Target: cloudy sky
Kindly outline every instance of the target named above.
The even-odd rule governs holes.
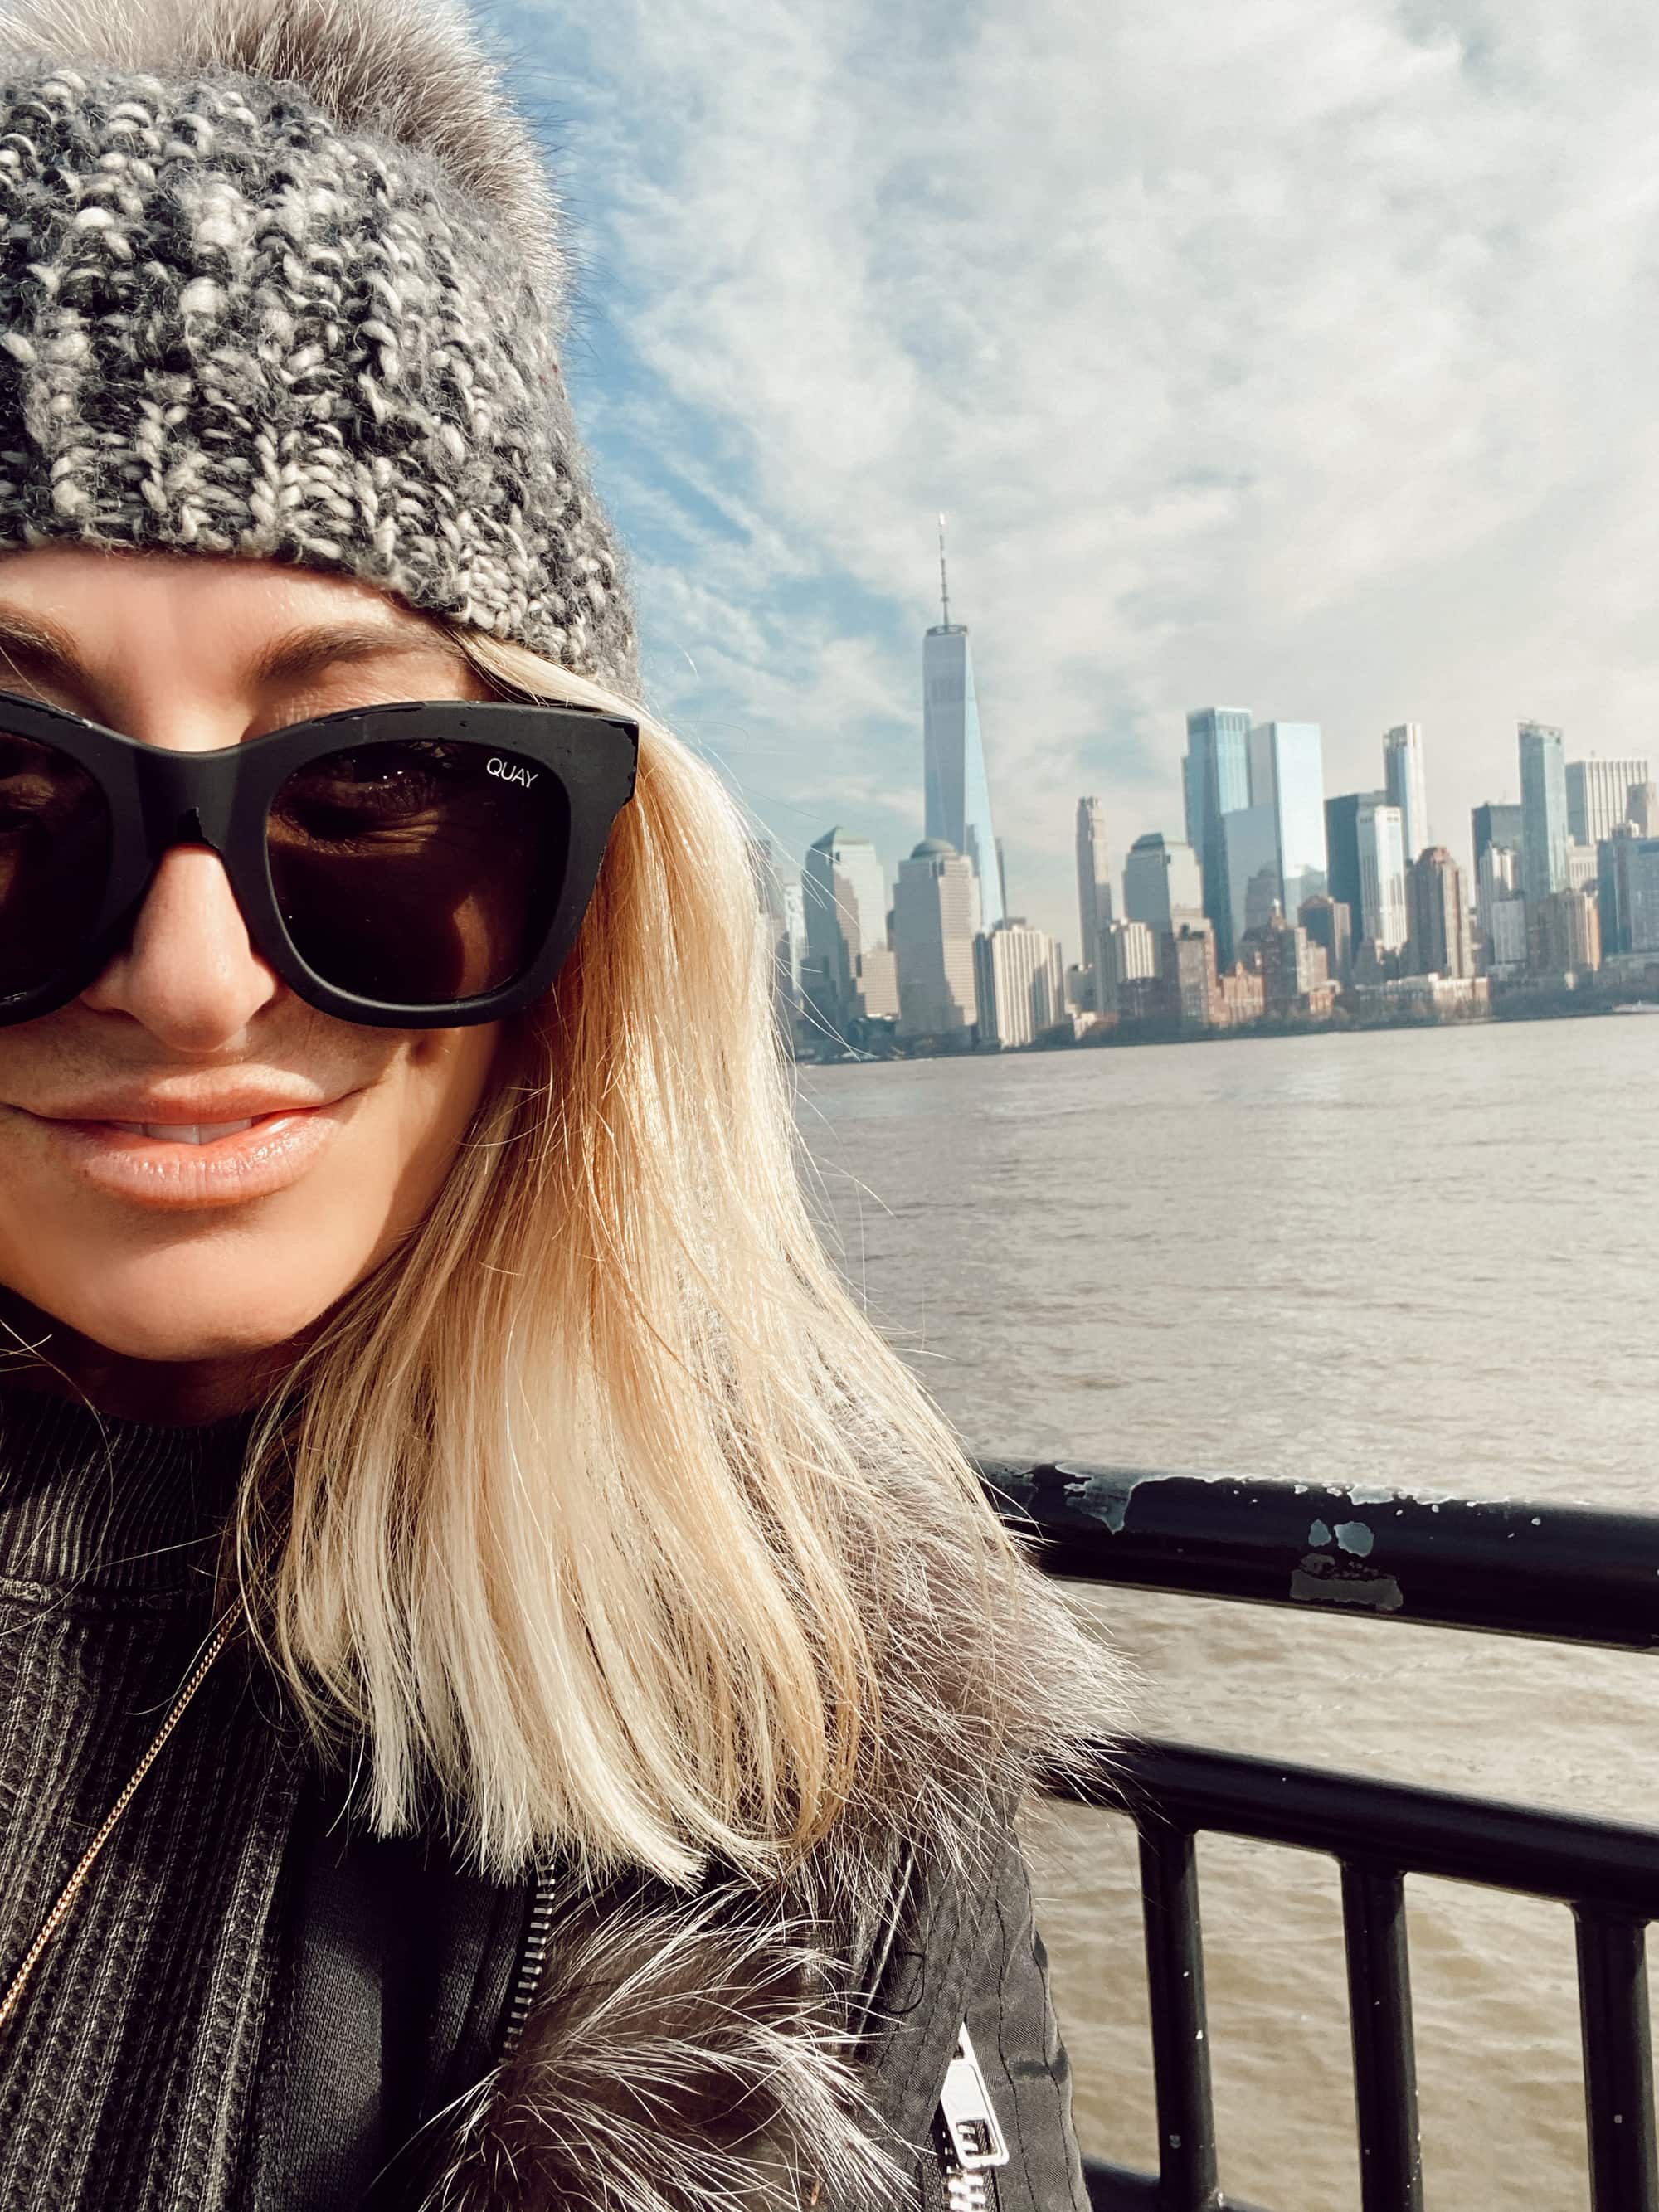
[[[834,821],[870,834],[890,868],[921,834],[920,632],[936,615],[935,512],[949,514],[953,612],[969,624],[1012,905],[1078,945],[1071,836],[1079,793],[1105,798],[1119,849],[1154,826],[1178,834],[1185,709],[1213,702],[1323,725],[1328,791],[1375,786],[1383,729],[1407,718],[1425,725],[1431,829],[1467,861],[1472,804],[1516,794],[1516,717],[1562,723],[1570,755],[1658,756],[1659,14],[1644,0],[495,0],[489,9],[555,154],[585,268],[567,364],[602,487],[633,550],[653,702],[725,772],[792,856]]]

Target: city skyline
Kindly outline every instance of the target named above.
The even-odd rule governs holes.
[[[599,483],[629,550],[650,702],[722,769],[778,842],[797,854],[829,823],[858,821],[892,870],[917,839],[915,635],[932,618],[935,511],[951,514],[952,612],[972,625],[976,683],[1013,908],[1073,939],[1072,810],[1080,792],[1100,795],[1120,836],[1180,831],[1184,714],[1194,702],[1237,698],[1324,729],[1328,791],[1362,788],[1382,732],[1418,720],[1431,752],[1429,831],[1467,865],[1470,808],[1516,799],[1512,728],[1528,715],[1565,729],[1574,757],[1644,752],[1659,653],[1645,608],[1654,507],[1646,377],[1646,108],[1659,73],[1659,32],[1627,16],[1418,11],[1361,0],[1338,11],[1239,0],[1219,48],[1197,0],[1143,18],[992,0],[947,39],[932,7],[901,23],[873,5],[703,15],[629,10],[614,25],[513,0],[495,12],[532,61],[527,90],[550,123],[584,275],[566,362]]]
[[[1319,724],[1257,720],[1249,708],[1189,708],[1184,717],[1187,750],[1180,763],[1183,820],[1176,830],[1117,825],[1097,793],[1076,799],[1070,878],[1071,927],[1066,926],[1063,886],[1008,884],[1000,837],[996,837],[995,908],[983,917],[986,929],[1012,917],[1046,931],[1080,967],[1091,965],[1088,912],[1133,918],[1126,869],[1138,848],[1179,846],[1191,853],[1206,910],[1218,915],[1217,953],[1224,969],[1239,939],[1261,927],[1272,908],[1292,916],[1306,899],[1328,890],[1351,909],[1355,940],[1373,934],[1389,950],[1407,943],[1412,865],[1431,848],[1447,853],[1463,877],[1471,908],[1480,880],[1480,856],[1496,825],[1516,857],[1517,885],[1532,899],[1569,885],[1567,852],[1591,853],[1622,815],[1619,799],[1648,775],[1646,757],[1567,758],[1571,739],[1560,728],[1520,718],[1510,727],[1516,799],[1488,797],[1470,809],[1461,836],[1438,828],[1413,844],[1407,823],[1438,821],[1427,799],[1429,747],[1422,722],[1389,726],[1377,739],[1382,775],[1367,789],[1331,793],[1324,767],[1324,734]],[[943,621],[924,632],[924,702],[931,696],[927,657],[941,635],[966,638],[966,626],[950,623],[941,515],[939,554]],[[924,820],[941,820],[933,790],[935,750],[924,712]],[[988,790],[976,708],[965,730],[982,793]],[[966,698],[974,709],[971,662],[967,663]],[[883,864],[890,885],[896,883],[897,866]]]
[[[1484,803],[1471,812],[1472,872],[1443,842],[1418,845],[1428,822],[1426,756],[1421,724],[1391,726],[1381,740],[1382,786],[1327,796],[1320,726],[1255,717],[1243,706],[1189,710],[1182,776],[1186,840],[1143,831],[1127,846],[1115,900],[1109,824],[1098,795],[1079,797],[1073,822],[1079,958],[1066,963],[1060,937],[1008,912],[1001,842],[994,833],[964,626],[951,623],[942,516],[939,542],[941,621],[922,637],[925,805],[931,830],[899,866],[883,934],[874,933],[885,884],[872,842],[838,825],[815,840],[802,877],[802,927],[793,930],[769,839],[752,847],[763,923],[771,950],[781,1025],[812,1049],[957,1051],[1016,1048],[1123,1029],[1126,1038],[1367,1019],[1464,1018],[1492,1012],[1493,993],[1595,990],[1603,981],[1659,989],[1659,802],[1647,757],[1568,762],[1561,729],[1522,720],[1515,732],[1521,804]],[[987,913],[977,855],[994,853],[996,908]]]
[[[1270,902],[1292,914],[1306,897],[1345,881],[1338,833],[1332,805],[1370,799],[1391,810],[1397,822],[1397,866],[1377,856],[1377,820],[1365,816],[1370,886],[1350,897],[1357,938],[1367,895],[1375,921],[1379,898],[1389,909],[1383,941],[1403,945],[1407,933],[1407,871],[1431,846],[1448,850],[1472,889],[1478,883],[1484,823],[1522,816],[1528,769],[1527,732],[1544,732],[1550,743],[1548,888],[1565,888],[1565,842],[1583,827],[1602,834],[1616,817],[1617,798],[1646,766],[1645,757],[1587,753],[1570,758],[1571,732],[1522,717],[1510,723],[1510,767],[1454,827],[1428,797],[1432,744],[1422,720],[1391,725],[1378,732],[1382,773],[1368,790],[1332,794],[1322,724],[1258,719],[1249,708],[1191,708],[1183,714],[1186,748],[1179,762],[1180,814],[1172,822],[1130,826],[1097,793],[1077,799],[1070,874],[1008,882],[1004,839],[992,830],[991,770],[979,709],[967,624],[951,622],[942,514],[937,520],[941,620],[924,630],[921,765],[923,835],[934,839],[959,818],[981,892],[986,928],[1014,915],[1047,932],[1081,965],[1090,964],[1081,879],[1085,832],[1102,873],[1099,890],[1114,912],[1123,911],[1123,864],[1135,844],[1152,837],[1189,845],[1205,880],[1207,911],[1211,881],[1257,882],[1256,896],[1240,890],[1217,936],[1223,965],[1237,939],[1260,922]],[[1316,815],[1323,818],[1326,878],[1314,858],[1310,832]],[[890,885],[911,848],[880,857]],[[981,872],[976,854],[987,842],[996,854],[995,868]],[[952,755],[953,787],[939,770],[945,753]]]

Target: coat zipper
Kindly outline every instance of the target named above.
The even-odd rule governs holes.
[[[992,2105],[986,2081],[964,2021],[960,2029],[957,2050],[948,2068],[935,2124],[936,2141],[951,2212],[990,2212],[993,2198],[990,2171],[1010,2162],[1008,2148]]]
[[[547,1860],[537,1869],[530,1918],[508,2007],[506,2025],[497,2057],[497,2064],[504,2062],[515,2048],[532,2005],[539,1984],[550,1939],[557,1883],[553,1863]]]

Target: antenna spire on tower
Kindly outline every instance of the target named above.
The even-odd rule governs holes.
[[[938,516],[942,613],[943,626],[950,628],[950,617],[945,536],[945,518],[942,513]]]

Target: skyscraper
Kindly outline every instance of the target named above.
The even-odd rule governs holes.
[[[1356,816],[1356,837],[1360,878],[1360,939],[1375,942],[1386,951],[1396,951],[1407,942],[1408,932],[1401,811],[1378,795],[1362,797]]]
[[[886,888],[881,865],[869,840],[836,827],[828,831],[808,849],[803,868],[802,889],[808,959],[802,987],[825,1023],[842,1034],[852,1013],[861,955],[886,947]]]
[[[1596,844],[1611,836],[1615,827],[1627,818],[1631,787],[1647,784],[1650,765],[1644,760],[1607,761],[1594,759],[1565,763],[1568,838],[1580,843]]]
[[[1482,860],[1489,846],[1503,847],[1520,854],[1522,834],[1522,808],[1514,804],[1486,803],[1472,810],[1472,824],[1474,865],[1478,878]]]
[[[1214,924],[1223,960],[1231,960],[1232,943],[1223,817],[1250,805],[1249,745],[1253,718],[1248,709],[1211,708],[1191,711],[1187,717],[1188,751],[1183,777],[1187,804],[1188,842],[1198,854],[1201,871],[1204,911]]]
[[[1567,888],[1567,800],[1563,734],[1560,728],[1523,721],[1517,729],[1522,797],[1521,884],[1523,897],[1531,902]]]
[[[1091,964],[1099,933],[1113,918],[1110,866],[1103,805],[1097,797],[1082,797],[1078,800],[1076,827],[1076,854],[1080,931],[1080,962]]]
[[[1382,739],[1387,801],[1401,809],[1403,848],[1408,866],[1417,859],[1429,842],[1421,725],[1409,723],[1391,728]]]
[[[1325,805],[1329,896],[1348,908],[1352,929],[1363,937],[1361,881],[1357,827],[1359,808],[1368,800],[1387,804],[1385,792],[1346,793],[1329,799]]]
[[[939,529],[942,622],[925,632],[923,653],[925,830],[927,839],[943,841],[967,859],[978,881],[983,926],[988,929],[1004,916],[1002,889],[967,626],[951,622],[942,516]]]
[[[1413,971],[1420,975],[1467,976],[1473,974],[1464,878],[1450,851],[1443,847],[1425,848],[1407,869],[1409,939]]]
[[[1253,728],[1249,742],[1251,805],[1267,804],[1273,810],[1281,913],[1291,918],[1304,901],[1328,889],[1321,729],[1318,724],[1273,721]]]
[[[1328,884],[1320,728],[1316,724],[1272,722],[1253,727],[1247,747],[1249,804],[1224,814],[1222,823],[1230,934],[1219,932],[1222,959],[1231,960],[1241,938],[1266,927],[1275,912],[1292,915],[1304,900],[1325,891]]]
[[[1659,952],[1659,837],[1644,837],[1637,842],[1630,862],[1631,948],[1634,952]]]
[[[900,1035],[929,1036],[964,1045],[978,1018],[974,945],[980,927],[981,883],[968,861],[943,840],[924,839],[899,866],[895,898],[893,933],[897,966]]]
[[[1164,981],[1167,1004],[1185,1026],[1212,1027],[1219,1017],[1219,991],[1213,926],[1201,915],[1179,925],[1159,945],[1159,961]]]
[[[1123,873],[1124,918],[1146,923],[1159,938],[1198,918],[1202,915],[1202,881],[1197,857],[1187,844],[1166,839],[1161,832],[1149,832],[1137,838],[1126,858]]]

